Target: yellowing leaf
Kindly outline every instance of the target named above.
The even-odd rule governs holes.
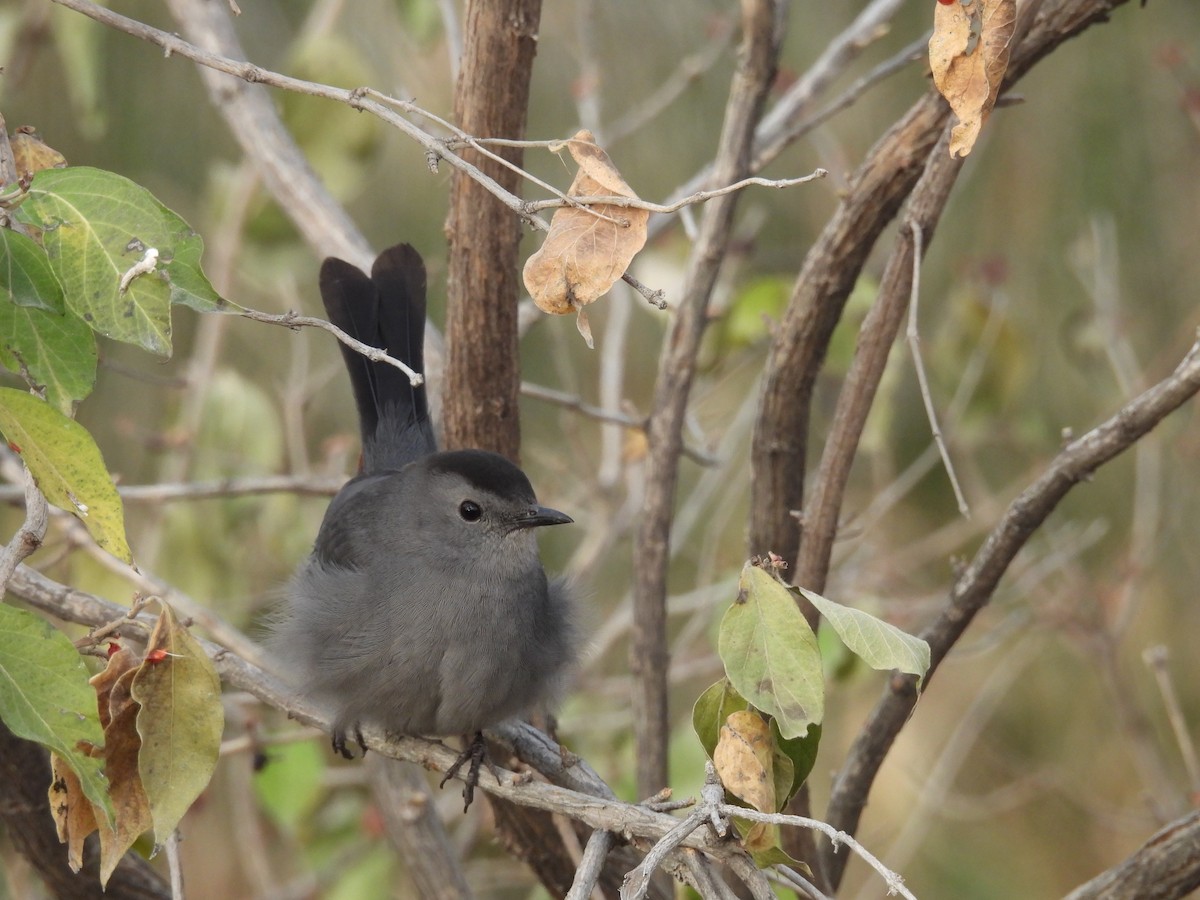
[[[815,636],[788,589],[760,568],[748,564],[743,569],[739,585],[739,599],[727,611],[721,623],[718,640],[718,650],[730,681],[739,694],[755,707],[775,719],[783,739],[805,736],[811,723],[820,723],[823,717],[824,681],[820,655]]]
[[[87,430],[38,398],[26,392],[8,388],[0,388],[0,429],[12,449],[20,454],[49,502],[77,516],[100,546],[121,560],[132,563],[132,556],[126,540],[121,501],[96,444]]]
[[[792,775],[790,762],[774,746],[769,725],[758,713],[750,710],[732,712],[720,730],[720,736],[712,760],[727,791],[761,812],[777,812],[777,786],[780,781],[790,785]],[[765,823],[751,823],[739,820],[739,827],[746,850],[756,855],[779,845],[778,827]],[[775,762],[781,762],[787,771],[776,773]]]
[[[994,105],[1008,64],[1011,38],[1015,27],[1015,0],[964,0],[964,2],[938,3],[935,8],[934,29],[929,44],[930,64],[934,82],[957,116],[959,122],[952,131],[949,150],[952,156],[966,156],[971,151],[983,124]]]
[[[147,646],[147,654],[132,682],[132,698],[141,706],[137,716],[137,729],[142,741],[139,764],[142,783],[150,802],[156,841],[163,843],[210,780],[217,761],[224,721],[218,676],[206,654],[165,604]]]
[[[624,273],[634,256],[645,245],[649,211],[611,204],[595,204],[587,208],[563,207],[556,210],[544,243],[527,261],[523,271],[524,284],[538,307],[548,313],[561,315],[581,310],[607,292]],[[606,153],[595,142],[591,131],[582,130],[564,144],[580,167],[568,193],[578,198],[614,196],[638,199],[634,192],[621,176]],[[580,326],[582,333],[587,321],[583,319]]]
[[[713,761],[722,783],[728,791],[761,812],[775,812],[775,798],[772,743],[769,726],[762,716],[748,709],[730,713],[721,729],[718,742],[713,755]]]
[[[39,171],[49,168],[61,168],[66,166],[66,159],[61,153],[45,144],[35,130],[29,126],[19,126],[10,138],[14,166],[19,178],[29,177]]]

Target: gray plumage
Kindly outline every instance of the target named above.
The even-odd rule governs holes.
[[[415,389],[395,367],[370,361],[342,345],[363,432],[363,469],[330,503],[310,557],[298,568],[288,588],[289,603],[272,636],[272,645],[298,691],[333,713],[335,746],[344,749],[345,735],[368,721],[396,734],[443,736],[475,732],[553,701],[575,657],[576,636],[570,593],[563,581],[546,577],[538,554],[535,527],[571,522],[564,514],[539,506],[527,477],[517,466],[497,454],[476,450],[437,452],[423,386]],[[321,291],[331,321],[364,343],[383,348],[420,372],[425,315],[425,270],[418,254],[406,244],[382,252],[369,277],[345,262],[327,258],[321,269]]]

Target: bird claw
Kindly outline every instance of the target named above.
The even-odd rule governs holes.
[[[464,814],[468,810],[473,800],[475,787],[478,786],[480,769],[486,758],[487,752],[482,731],[476,733],[448,770],[439,784],[439,788],[443,788],[447,782],[457,775],[462,766],[469,761],[470,765],[464,780],[465,784],[463,792],[464,802]]]
[[[347,731],[340,728],[335,728],[332,733],[331,742],[334,751],[346,759],[354,759],[353,752],[347,748]],[[355,723],[353,727],[353,735],[364,756],[368,750],[359,723]]]

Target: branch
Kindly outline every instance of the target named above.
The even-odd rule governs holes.
[[[542,783],[499,768],[481,770],[479,787],[493,795],[527,807],[565,815],[595,829],[617,833],[645,847],[660,839],[678,824],[678,819],[640,805],[622,803],[590,767],[543,734],[525,723],[510,723],[493,730],[494,735],[512,746],[520,759],[546,776],[552,783]],[[126,608],[56,582],[23,564],[14,573],[8,589],[26,603],[59,619],[95,627],[128,617]],[[221,646],[200,639],[226,686],[248,693],[302,723],[328,732],[332,723],[311,705],[295,696],[277,679]],[[390,738],[377,728],[366,728],[362,734],[368,747],[378,754],[444,773],[457,760],[459,752],[439,742],[413,737]],[[750,859],[740,845],[721,840],[705,832],[697,832],[683,842],[682,847],[700,852],[714,861],[728,864]],[[143,616],[122,625],[125,638],[145,641],[154,619]],[[673,856],[672,869],[678,872],[688,870],[681,856]]]
[[[1090,478],[1094,471],[1130,447],[1168,415],[1200,392],[1200,340],[1196,341],[1172,374],[1122,407],[1116,414],[1061,450],[1044,474],[1013,500],[974,558],[955,582],[948,601],[937,619],[921,635],[930,644],[931,664],[926,683],[977,613],[988,603],[1011,561],[1073,486]],[[848,832],[855,832],[873,780],[893,742],[918,700],[914,678],[898,675],[893,678],[853,744],[834,785],[827,816],[830,825]],[[844,863],[826,853],[826,860],[837,884]]]
[[[21,466],[24,476],[24,492],[26,515],[23,523],[0,554],[0,596],[20,563],[40,547],[45,535],[48,523],[48,505],[44,496],[38,488],[30,470],[22,462]]]
[[[671,522],[685,414],[701,338],[708,319],[707,307],[727,250],[738,194],[720,196],[705,208],[700,234],[689,260],[682,298],[661,358],[649,423],[645,507],[635,544],[634,635],[628,656],[635,681],[633,696],[639,794],[647,797],[667,783],[667,745],[669,730],[667,695],[668,660],[665,605]],[[771,0],[743,3],[743,39],[730,91],[714,171],[718,183],[731,183],[746,176],[754,130],[775,74],[783,27],[784,8]]]
[[[411,385],[415,387],[424,383],[424,375],[416,372],[404,363],[388,354],[385,350],[373,347],[354,338],[335,325],[321,318],[301,315],[292,310],[282,314],[270,314],[242,307],[238,314],[243,317],[255,321],[283,326],[294,330],[303,327],[315,327],[328,331],[344,344],[374,362],[383,362],[401,370],[409,379]]]
[[[528,202],[525,207],[531,211],[569,206],[587,209],[591,206],[600,205],[647,210],[651,212],[663,214],[676,212],[686,206],[694,205],[756,185],[778,189],[784,189],[827,177],[829,171],[818,167],[810,175],[793,178],[779,179],[768,179],[756,176],[744,178],[721,188],[699,191],[684,198],[667,204],[659,204],[637,198],[616,195],[606,196],[588,196],[584,197],[565,195],[559,199]],[[597,213],[598,218],[607,218]]]
[[[880,283],[877,298],[861,325],[853,359],[842,385],[816,477],[813,492],[806,504],[803,517],[805,538],[800,547],[794,582],[819,593],[825,588],[843,497],[861,437],[915,284],[914,277],[919,260],[914,227],[931,236],[963,164],[948,154],[948,132],[944,132],[936,147],[928,157],[926,167],[912,195],[907,216],[909,226],[900,230]]]
[[[1127,859],[1071,892],[1064,900],[1174,900],[1188,896],[1200,886],[1200,855],[1196,852],[1200,844],[1200,811],[1194,811],[1159,830]]]

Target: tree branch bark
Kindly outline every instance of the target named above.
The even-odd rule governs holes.
[[[1013,500],[1001,519],[952,588],[948,602],[936,620],[921,634],[931,648],[931,664],[925,684],[978,612],[989,602],[999,581],[1016,555],[1073,486],[1091,477],[1095,470],[1127,449],[1172,412],[1200,392],[1200,341],[1196,342],[1172,374],[1125,405],[1116,414],[1063,449],[1040,478]],[[872,783],[897,734],[907,721],[918,698],[914,677],[895,674],[851,747],[847,759],[835,781],[826,819],[831,826],[855,834]],[[824,846],[822,856],[836,886],[844,869],[845,857]]]
[[[635,544],[634,630],[629,659],[634,680],[633,705],[637,755],[637,783],[640,796],[651,796],[668,783],[667,748],[669,733],[667,682],[666,588],[671,523],[682,441],[682,429],[699,346],[707,320],[708,304],[727,250],[738,194],[728,194],[711,201],[705,208],[698,239],[690,258],[682,297],[662,353],[647,433],[648,453],[644,507]],[[727,105],[714,172],[716,184],[731,183],[747,176],[754,131],[776,70],[779,47],[782,40],[784,7],[773,0],[743,3],[743,39]]]
[[[487,448],[517,461],[520,445],[518,394],[520,385],[517,310],[520,287],[517,264],[521,229],[517,217],[476,181],[456,170],[452,182],[449,214],[445,228],[449,244],[446,327],[447,353],[444,390],[443,425],[447,447]],[[455,99],[455,115],[459,128],[478,137],[523,138],[542,0],[470,0],[464,30],[467,39]],[[467,148],[461,155],[512,193],[520,191],[520,178],[514,171]],[[497,152],[519,167],[524,153],[518,147],[500,147]]]
[[[1200,887],[1200,811],[1194,811],[1159,830],[1134,853],[1119,864],[1072,891],[1064,900],[1176,900],[1187,896]]]

